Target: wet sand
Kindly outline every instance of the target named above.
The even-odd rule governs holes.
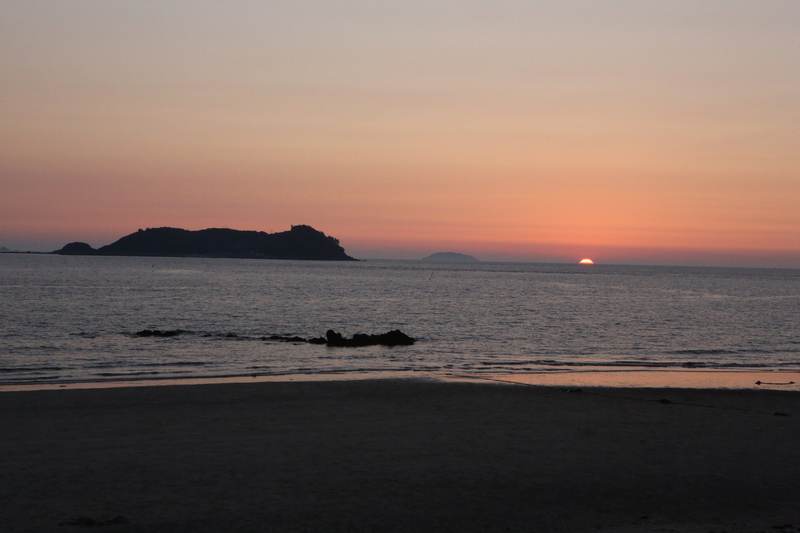
[[[557,531],[632,531],[740,532],[800,530],[800,393],[783,391],[587,388],[575,393],[558,387],[400,380],[193,385],[0,393],[0,531],[212,532]]]

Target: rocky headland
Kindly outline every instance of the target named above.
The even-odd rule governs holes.
[[[209,257],[354,261],[339,244],[339,240],[307,225],[295,225],[288,231],[272,233],[217,228],[194,231],[169,227],[141,229],[110,244],[96,249],[83,242],[71,242],[53,253],[65,255],[148,256],[179,257]]]

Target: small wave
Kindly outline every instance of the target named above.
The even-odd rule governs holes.
[[[136,363],[132,364],[120,365],[121,366],[140,368],[156,367],[157,368],[179,366],[204,366],[208,363],[200,361],[177,361],[175,362],[149,363]]]
[[[800,352],[800,349],[788,348],[771,349],[759,348],[743,348],[735,350],[725,349],[692,349],[671,351],[666,353],[678,355],[751,355],[756,354],[771,355],[783,353],[795,353]],[[789,345],[793,342],[789,341]]]
[[[513,367],[524,366],[543,366],[566,367],[626,367],[630,366],[661,367],[681,366],[687,362],[641,361],[620,360],[606,361],[595,361],[591,360],[581,361],[534,360],[526,360],[524,361],[482,361],[480,364],[484,366],[501,367],[509,366]]]
[[[0,368],[0,373],[11,373],[22,372],[26,373],[49,372],[55,372],[64,370],[60,367],[11,367],[7,368]]]
[[[114,373],[110,372],[96,373],[95,376],[106,377],[122,377],[135,376],[152,375],[156,375],[161,374],[161,372],[155,371],[151,371],[147,372],[136,372]]]
[[[6,378],[0,380],[0,385],[35,383],[45,381],[52,382],[61,380],[63,376],[57,375],[48,375],[42,376],[36,375],[38,376],[22,376],[18,377]]]
[[[144,329],[146,330],[141,330],[134,333],[133,336],[138,337],[147,338],[151,337],[162,338],[166,338],[175,337],[184,334],[188,334],[192,332],[184,330],[178,329],[172,330],[148,329]]]
[[[483,361],[479,364],[486,366],[518,366],[523,365],[538,364],[534,361]],[[553,364],[559,364],[554,361]],[[546,364],[545,362],[541,364]]]
[[[252,337],[248,335],[243,335],[231,332],[226,333],[204,333],[202,336],[205,338],[210,338],[222,340],[248,341],[253,340],[264,340],[265,338],[261,336],[257,337]]]
[[[742,353],[738,350],[716,349],[688,349],[686,350],[678,350],[667,353],[670,353],[684,355],[718,355],[733,354]]]
[[[86,365],[85,368],[99,369],[100,368],[113,368],[118,367],[122,368],[126,367],[133,368],[161,367],[182,366],[203,366],[209,363],[202,361],[186,361],[164,362],[146,362],[140,363],[125,361],[105,361],[90,365]]]
[[[98,337],[98,335],[93,333],[85,332],[79,332],[77,333],[71,333],[68,335],[72,336],[79,337],[87,339],[94,339]]]
[[[683,368],[726,369],[739,368],[743,369],[756,368],[770,368],[776,366],[784,366],[788,367],[797,366],[798,363],[775,364],[745,363],[698,361],[657,361],[635,360],[590,361],[528,360],[526,361],[483,361],[479,363],[484,367],[500,368],[507,367],[518,369],[525,367],[550,367],[585,368],[589,367],[606,368],[641,368],[670,369]]]

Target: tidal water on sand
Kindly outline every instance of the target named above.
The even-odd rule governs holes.
[[[379,372],[455,373],[469,375],[675,369],[800,371],[800,270],[493,263],[447,264],[410,261],[319,262],[226,259],[66,256],[0,253],[0,384],[114,381],[130,379]],[[418,340],[413,346],[332,347],[307,343],[267,340],[272,335],[307,338],[323,336],[329,328],[346,335],[383,333],[397,328]],[[168,337],[135,335],[147,329],[178,332]]]

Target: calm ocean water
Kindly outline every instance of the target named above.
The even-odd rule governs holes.
[[[707,368],[800,371],[800,270],[566,265],[509,263],[437,264],[408,261],[368,261],[355,263],[183,258],[80,257],[0,253],[0,384],[39,382],[110,381],[130,379],[333,373],[340,372],[409,371],[473,374],[586,371],[590,370]],[[261,340],[270,335],[320,337],[330,328],[347,335],[400,329],[419,340],[414,346],[342,348]],[[142,329],[185,330],[183,334],[167,338],[143,338],[133,335]]]

